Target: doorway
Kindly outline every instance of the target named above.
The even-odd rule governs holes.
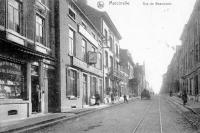
[[[41,93],[39,83],[39,77],[37,76],[31,76],[31,80],[32,94],[32,100],[31,98],[32,104],[32,113],[37,113],[41,112]]]
[[[85,74],[83,74],[83,94],[84,104],[88,105],[89,104],[88,99],[88,95],[87,82],[87,75]]]
[[[40,113],[41,111],[41,89],[39,79],[39,67],[37,66],[32,65],[31,68],[31,97],[32,107],[32,111],[33,115],[35,113]]]

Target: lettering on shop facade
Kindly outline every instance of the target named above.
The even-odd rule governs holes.
[[[1,61],[0,64],[0,73],[5,73],[10,74],[21,75],[21,66],[10,62],[5,61]]]

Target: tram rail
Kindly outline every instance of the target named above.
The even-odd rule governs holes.
[[[144,121],[147,116],[147,114],[148,114],[153,103],[153,101],[149,106],[145,108],[145,112],[143,116],[139,121],[136,126],[132,131],[131,133],[137,133],[139,128],[142,128],[142,125]],[[160,103],[160,97],[159,95],[159,100],[158,104],[159,104],[158,108],[159,114],[159,121],[160,129],[160,133],[163,133],[162,121],[162,117]]]

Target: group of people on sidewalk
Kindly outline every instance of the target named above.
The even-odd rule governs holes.
[[[99,94],[97,94],[99,93],[95,94],[95,104],[93,105],[100,105],[101,101],[101,98]],[[128,100],[126,94],[124,94],[123,97],[124,103],[128,103]],[[113,94],[110,95],[111,101],[111,103],[114,104],[115,98]]]
[[[181,94],[181,97],[184,107],[188,101],[188,95],[186,90],[183,90]],[[194,102],[198,102],[198,95],[199,94],[195,93],[195,97],[194,100],[193,98]],[[172,96],[172,92],[171,90],[169,95]]]

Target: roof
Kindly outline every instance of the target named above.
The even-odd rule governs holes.
[[[100,32],[99,28],[98,30],[97,28],[91,21],[87,16],[88,15],[84,14],[83,10],[76,4],[78,3],[72,0],[71,2],[74,4],[79,11],[85,18],[96,32],[102,37],[104,35]]]
[[[101,19],[103,18],[109,26],[110,28],[119,40],[123,39],[122,38],[119,32],[109,16],[107,12],[103,11],[100,11],[86,4],[80,3],[82,2],[77,2],[78,5],[88,17],[100,31],[102,31],[101,27],[102,23],[101,25]]]

